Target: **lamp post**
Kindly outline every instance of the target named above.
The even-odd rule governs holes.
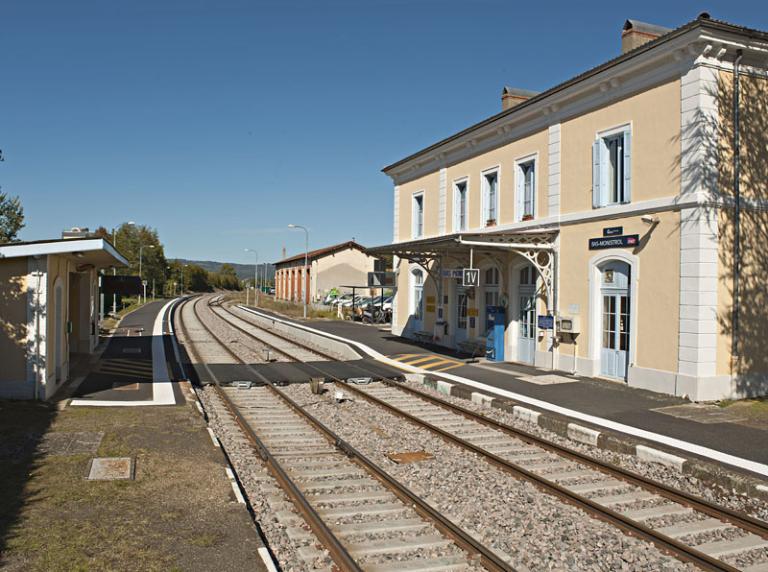
[[[146,285],[143,280],[142,271],[142,265],[143,251],[144,245],[140,244],[139,270],[139,277],[142,282],[144,294],[144,303],[146,303]],[[156,247],[153,245],[148,245],[147,248],[153,249]]]
[[[117,239],[116,241],[118,227],[113,228],[113,229],[113,239],[112,243],[116,250],[117,248]],[[117,295],[115,290],[113,293],[113,314],[117,314],[116,305]],[[130,221],[125,224],[131,226],[135,226],[135,221]],[[113,265],[112,269],[113,271],[113,276],[116,276],[116,269]]]
[[[248,248],[243,249],[247,252],[251,252],[255,255],[256,261],[255,259],[254,274],[254,304],[258,307],[259,296],[257,288],[258,284],[258,252],[254,249]]]
[[[305,257],[304,266],[305,276],[303,282],[303,300],[304,304],[303,311],[303,316],[305,320],[307,317],[308,291],[307,277],[309,273],[308,262],[308,252],[309,232],[307,228],[301,225],[289,224],[287,228],[294,229],[302,229],[305,233]]]

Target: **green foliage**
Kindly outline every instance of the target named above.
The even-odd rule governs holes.
[[[9,197],[7,194],[0,192],[0,243],[18,242],[18,233],[24,226],[24,216],[23,209],[19,197]]]
[[[164,292],[167,278],[167,261],[165,257],[163,245],[159,240],[157,231],[147,226],[123,223],[110,235],[104,227],[98,227],[96,234],[113,241],[114,245],[120,253],[128,259],[130,266],[126,269],[118,269],[118,273],[126,275],[139,275],[139,268],[141,265],[141,278],[148,281],[148,287],[151,288],[153,280],[158,293]]]

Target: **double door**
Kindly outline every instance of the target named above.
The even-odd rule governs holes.
[[[631,301],[629,287],[629,266],[623,263],[612,263],[602,269],[601,310],[602,314],[601,349],[601,375],[608,377],[625,380],[627,376],[627,372],[631,337],[630,324]]]

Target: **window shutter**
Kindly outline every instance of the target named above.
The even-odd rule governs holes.
[[[593,208],[597,208],[603,206],[603,202],[601,194],[601,183],[600,179],[601,169],[601,152],[602,142],[598,139],[593,143],[592,150],[592,161],[593,165],[592,182],[592,202]]]
[[[631,202],[631,132],[628,130],[623,133],[623,149],[624,153],[623,162],[624,188],[623,202],[627,203]]]
[[[524,170],[518,165],[516,168],[516,198],[515,209],[516,207],[515,218],[516,221],[521,221],[524,213]]]
[[[531,168],[531,214],[535,216],[536,214],[536,162],[533,162]]]

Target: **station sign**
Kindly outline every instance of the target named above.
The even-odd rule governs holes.
[[[464,268],[463,271],[462,278],[463,286],[468,287],[475,287],[479,286],[479,277],[480,273],[479,269],[473,268]]]
[[[554,316],[550,315],[537,315],[537,323],[538,329],[547,330],[552,330],[554,327]]]
[[[632,247],[635,247],[639,245],[639,235],[635,234],[636,235],[627,235],[607,237],[589,238],[589,250]]]
[[[611,227],[603,228],[603,237],[607,237],[618,236],[623,235],[623,226],[618,226],[616,227]]]
[[[442,278],[458,279],[462,279],[463,273],[463,269],[459,268],[453,268],[449,269],[442,269]]]

